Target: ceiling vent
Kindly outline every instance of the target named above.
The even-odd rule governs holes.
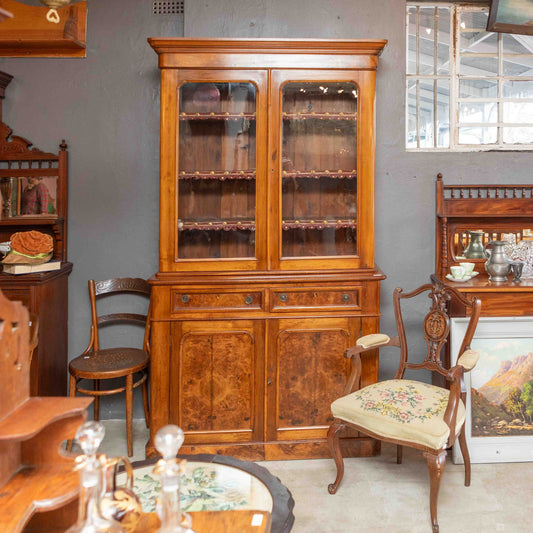
[[[184,0],[153,0],[153,14],[160,15],[167,15],[184,14]]]

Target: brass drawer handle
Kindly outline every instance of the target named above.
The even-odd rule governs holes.
[[[282,293],[281,295],[280,293],[279,300],[282,302],[287,302],[288,298],[288,295],[286,293]]]
[[[185,303],[189,302],[190,297],[188,296],[190,295],[184,294],[181,296],[181,300],[184,304]]]
[[[251,305],[253,302],[253,297],[249,295],[245,297],[245,301],[244,299],[246,305]]]
[[[350,300],[350,295],[348,293],[344,293],[342,296],[342,300],[344,303],[348,303]]]

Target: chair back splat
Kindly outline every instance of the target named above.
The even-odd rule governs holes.
[[[400,363],[394,379],[402,379],[406,369],[425,369],[433,372],[437,372],[448,379],[452,379],[442,360],[442,350],[447,342],[450,330],[450,319],[447,309],[453,299],[471,311],[471,318],[461,345],[459,353],[461,354],[470,349],[470,345],[478,322],[481,310],[481,302],[477,299],[469,299],[454,288],[444,284],[433,273],[431,277],[432,283],[424,285],[408,293],[403,293],[402,288],[396,288],[393,295],[393,302],[401,352]],[[415,364],[408,362],[408,348],[401,307],[401,300],[415,297],[426,291],[431,302],[431,307],[424,320],[423,327],[424,335],[427,345],[427,355],[423,363]]]

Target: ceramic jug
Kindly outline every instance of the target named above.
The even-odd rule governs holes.
[[[124,457],[110,458],[103,457],[104,471],[103,482],[103,488],[101,500],[101,505],[102,513],[105,518],[112,519],[118,522],[127,533],[134,533],[142,513],[142,506],[139,499],[133,491],[133,470],[128,459]],[[118,466],[122,462],[124,465],[127,478],[124,486],[117,486],[117,476]]]
[[[507,257],[505,253],[505,246],[508,244],[504,241],[493,240],[486,243],[482,250],[487,254],[488,258],[485,264],[485,269],[489,275],[490,281],[497,282],[502,282],[507,281],[507,276],[511,271],[511,262]],[[492,251],[487,248],[490,245],[492,246]]]
[[[469,244],[465,250],[464,255],[467,259],[485,258],[484,249],[482,242],[482,238],[484,233],[483,231],[477,231],[467,230],[468,235],[469,233],[470,239]]]

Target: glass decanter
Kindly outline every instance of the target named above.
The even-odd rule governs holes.
[[[76,434],[76,439],[84,453],[76,458],[76,467],[80,472],[80,491],[79,498],[78,519],[76,523],[68,529],[66,533],[125,533],[124,529],[114,520],[104,518],[101,512],[101,497],[103,477],[103,469],[105,462],[105,456],[97,456],[96,452],[103,439],[105,431],[103,425],[98,422],[87,422],[80,427]]]
[[[161,480],[161,493],[158,501],[157,510],[161,522],[161,526],[156,533],[195,533],[191,528],[191,519],[189,515],[181,512],[180,497],[180,476],[186,462],[185,460],[178,461],[176,455],[184,440],[183,430],[175,425],[167,425],[157,432],[154,442],[156,448],[162,456],[154,469],[154,474],[159,475]]]

